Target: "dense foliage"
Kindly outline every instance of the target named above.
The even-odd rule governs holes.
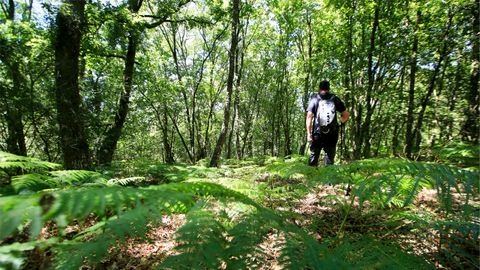
[[[105,269],[129,268],[142,269],[433,269],[479,269],[479,157],[480,1],[468,0],[423,1],[417,0],[114,0],[106,1],[88,0],[1,0],[0,19],[0,269],[88,268]],[[332,91],[345,102],[351,120],[340,127],[336,166],[307,167],[306,106],[322,80],[330,80]]]
[[[69,2],[5,1],[0,12],[0,86],[2,117],[0,148],[13,153],[34,155],[53,162],[65,162],[66,167],[81,169],[91,164],[108,164],[113,159],[148,158],[168,162],[181,161],[194,162],[212,156],[221,131],[226,128],[221,153],[228,158],[242,158],[263,155],[281,156],[304,152],[306,139],[304,123],[306,103],[323,79],[331,80],[333,92],[343,99],[352,115],[340,138],[339,155],[348,160],[376,156],[406,156],[410,158],[423,158],[433,147],[442,147],[453,142],[478,143],[479,26],[478,1],[468,0],[426,1],[329,1],[239,0],[239,17],[232,36],[233,3],[218,0],[186,1],[79,1],[83,6],[70,7]],[[80,36],[77,53],[67,51],[75,47],[64,27],[71,27]],[[67,81],[55,75],[64,73],[79,79]],[[69,60],[78,55],[78,71],[71,68],[77,65]],[[230,55],[233,40],[236,50]]]

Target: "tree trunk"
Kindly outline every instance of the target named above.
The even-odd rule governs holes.
[[[231,45],[229,53],[229,68],[227,84],[227,97],[224,112],[224,116],[223,125],[213,153],[211,159],[210,163],[210,167],[217,167],[218,163],[222,150],[224,144],[226,139],[226,135],[229,129],[230,115],[231,98],[233,89],[234,78],[235,74],[235,58],[236,50],[238,42],[238,31],[237,31],[239,24],[239,11],[240,9],[239,4],[240,0],[232,0],[232,18],[231,41]]]
[[[81,101],[78,82],[80,46],[82,35],[82,25],[84,22],[84,16],[85,0],[70,0],[64,2],[61,7],[56,19],[57,29],[55,44],[55,68],[56,90],[56,101],[60,136],[65,168],[68,169],[80,169],[87,168],[91,165],[89,148],[85,134],[83,122],[84,118],[80,107]]]
[[[27,154],[24,131],[24,125],[22,120],[23,116],[22,107],[23,107],[21,103],[22,95],[25,91],[23,80],[20,71],[19,63],[16,62],[11,64],[9,71],[13,82],[13,88],[9,90],[9,94],[5,103],[7,104],[6,109],[6,119],[8,130],[7,147],[7,151],[15,154],[22,155],[26,156]]]
[[[255,122],[255,119],[258,117],[259,111],[258,101],[259,91],[255,91],[253,98],[253,102],[251,99],[247,108],[246,118],[245,116],[245,118],[243,143],[241,149],[241,157],[243,158],[245,155],[245,148],[246,150],[249,142],[249,137],[251,137],[250,133]]]
[[[412,136],[414,117],[413,113],[414,107],[414,102],[415,84],[417,65],[418,40],[419,25],[421,18],[421,11],[417,10],[414,36],[412,50],[412,56],[410,66],[410,80],[409,87],[408,106],[406,127],[405,144],[405,153],[408,158],[412,158],[412,150],[414,139]]]
[[[446,137],[445,139],[450,142],[453,138],[454,134],[454,127],[455,111],[458,95],[457,97],[458,93],[461,83],[462,79],[462,69],[458,68],[455,73],[455,79],[453,82],[449,82],[449,88],[452,89],[448,98],[449,102],[449,113],[446,120]]]
[[[415,143],[414,148],[412,152],[418,152],[420,147],[422,137],[421,130],[423,125],[424,115],[427,106],[431,96],[434,90],[437,77],[441,67],[444,59],[448,53],[448,47],[449,33],[452,22],[453,16],[452,10],[448,12],[449,19],[446,27],[445,32],[442,38],[443,42],[443,45],[439,54],[439,58],[437,63],[433,71],[432,77],[431,77],[426,95],[422,98],[421,107],[418,117],[414,132],[413,133],[413,138],[415,138]]]
[[[311,24],[312,20],[311,15],[307,14],[306,22],[308,31],[308,35],[307,46],[308,44],[307,52],[307,56],[305,60],[304,67],[305,72],[307,73],[304,82],[303,104],[304,114],[304,122],[306,122],[306,112],[308,104],[311,85],[310,86],[311,81],[312,67],[312,60],[313,48],[312,43],[313,37]],[[305,137],[303,137],[299,152],[300,155],[304,155],[306,150],[307,142]]]
[[[99,165],[110,165],[117,146],[117,143],[121,135],[124,124],[128,113],[130,101],[130,97],[133,85],[135,66],[135,60],[138,42],[139,42],[140,34],[134,29],[128,30],[128,42],[127,51],[125,59],[125,66],[123,74],[123,90],[120,97],[117,111],[115,115],[114,122],[106,131],[101,145],[97,153],[97,157]],[[143,0],[135,0],[133,1],[129,1],[129,10],[133,13],[138,13],[142,5]]]
[[[473,23],[472,24],[472,62],[471,66],[469,90],[467,97],[468,105],[465,111],[467,117],[462,129],[462,140],[469,141],[478,144],[479,140],[479,129],[478,125],[479,107],[479,80],[480,74],[479,70],[480,60],[480,32],[479,15],[480,3],[476,0],[476,4],[472,6]]]
[[[163,121],[164,121],[162,129],[163,135],[163,142],[165,153],[165,162],[168,164],[173,164],[175,161],[173,152],[172,147],[168,139],[168,116],[167,112],[168,108],[164,102],[163,111]]]
[[[183,145],[185,150],[187,153],[189,160],[193,162],[193,157],[185,140],[177,124],[177,123],[170,113],[167,112],[169,111],[166,111],[174,126],[175,130],[179,136],[181,140],[182,144]]]
[[[368,158],[370,155],[371,144],[370,141],[370,135],[371,119],[373,114],[372,97],[375,79],[375,69],[373,66],[373,56],[375,49],[375,44],[376,32],[379,26],[379,21],[380,3],[377,2],[375,6],[374,18],[370,40],[370,47],[368,55],[368,81],[366,101],[366,117],[362,127],[362,132],[361,132],[363,144],[363,156]]]
[[[24,79],[20,71],[20,61],[15,56],[15,44],[8,44],[8,41],[2,39],[1,43],[7,43],[7,46],[0,46],[0,60],[8,68],[7,73],[12,80],[12,88],[5,87],[2,91],[2,95],[5,106],[5,118],[7,125],[7,137],[6,141],[7,147],[7,151],[19,155],[27,155],[24,132],[22,104],[22,96],[25,92]],[[14,25],[15,11],[15,4],[13,0],[8,0],[8,7],[4,10],[6,13],[6,20],[12,21],[12,26]]]
[[[233,142],[233,136],[235,133],[235,150],[237,159],[240,159],[241,153],[239,143],[239,110],[240,96],[241,86],[241,82],[243,70],[244,58],[246,47],[245,36],[243,36],[242,41],[242,45],[241,49],[238,49],[237,52],[236,70],[237,78],[235,83],[234,104],[234,112],[232,122],[232,126],[229,137],[228,147],[227,158],[231,157],[232,146]],[[237,59],[240,58],[240,61]]]
[[[172,35],[171,41],[166,30],[163,33],[167,42],[173,58],[175,66],[175,71],[184,103],[185,110],[188,130],[189,136],[189,148],[187,151],[191,163],[195,163],[196,159],[194,146],[195,148],[195,127],[192,128],[193,122],[192,120],[193,116],[190,110],[191,108],[187,92],[184,87],[183,82],[183,76],[181,72],[177,48],[177,27],[176,23],[172,22],[170,23]],[[182,142],[186,139],[181,137]]]
[[[355,105],[353,99],[354,88],[355,88],[353,76],[353,33],[354,21],[353,17],[355,13],[356,9],[356,4],[355,0],[349,2],[350,8],[349,13],[347,18],[348,26],[347,49],[346,62],[344,74],[345,78],[345,86],[346,90],[345,100],[347,105],[352,107],[347,110],[353,112],[353,110]],[[340,146],[341,153],[340,157],[345,158],[351,159],[350,153],[345,151],[346,149],[345,145],[347,141],[347,128],[345,125],[341,131],[344,135],[339,137],[341,137]]]
[[[123,126],[125,122],[129,108],[131,89],[132,91],[134,71],[135,58],[137,47],[137,34],[130,30],[128,38],[128,45],[123,80],[123,85],[124,87],[119,102],[113,125],[109,127],[104,136],[105,136],[97,153],[98,163],[102,165],[107,165],[111,164],[115,150],[116,150],[117,144],[122,132]]]

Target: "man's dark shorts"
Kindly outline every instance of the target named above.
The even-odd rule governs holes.
[[[320,153],[322,149],[325,151],[324,164],[326,165],[330,165],[334,164],[335,155],[336,151],[336,146],[338,139],[338,132],[331,134],[313,134],[313,140],[310,145],[310,151],[311,153],[309,161],[309,166],[317,166],[318,164]]]

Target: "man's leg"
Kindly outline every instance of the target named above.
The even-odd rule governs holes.
[[[334,162],[336,151],[336,144],[331,144],[333,145],[326,145],[323,147],[325,152],[324,163],[326,166],[335,164],[334,163]]]
[[[310,156],[309,163],[307,163],[311,166],[317,166],[318,164],[319,157],[321,148],[320,147],[320,141],[318,140],[313,140],[311,144],[310,145]]]

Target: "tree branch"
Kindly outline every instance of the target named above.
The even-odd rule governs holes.
[[[2,9],[3,13],[4,11],[5,17],[8,17],[8,13],[6,4],[3,2],[1,2],[0,5]]]
[[[184,0],[180,2],[176,8],[168,12],[163,16],[149,15],[140,15],[143,17],[147,17],[151,18],[158,19],[158,21],[148,24],[145,25],[145,27],[149,29],[154,28],[168,21],[176,22],[174,21],[176,20],[169,20],[169,17],[174,14],[178,12],[181,8],[190,2],[192,0]]]

